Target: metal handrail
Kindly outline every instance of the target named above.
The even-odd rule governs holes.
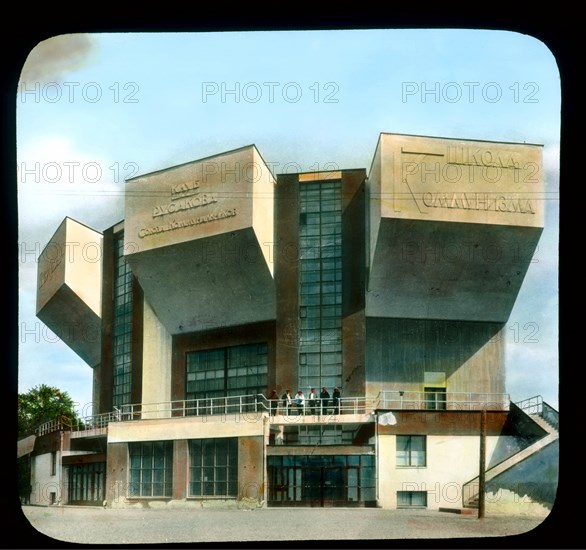
[[[385,390],[379,393],[379,408],[386,409],[409,410],[407,409],[423,410],[509,410],[510,394],[493,393],[459,392],[432,393],[417,391]]]
[[[375,397],[341,397],[337,404],[331,396],[326,403],[318,397],[313,405],[306,398],[302,406],[297,406],[293,397],[291,407],[284,406],[282,398],[272,400],[261,394],[179,400],[175,400],[157,403],[131,404],[114,407],[114,411],[84,417],[75,422],[65,418],[42,424],[37,430],[37,436],[64,429],[75,431],[105,428],[111,422],[128,421],[159,418],[199,417],[221,415],[225,416],[255,413],[269,413],[273,415],[369,414],[378,409],[399,410],[480,410],[484,409],[501,410],[508,410],[509,394],[500,394],[461,392],[446,392],[444,398],[429,401],[429,393],[414,391],[384,390]]]
[[[292,398],[290,406],[287,406],[282,399],[267,400],[269,409],[273,415],[282,415],[286,416],[293,415],[317,415],[342,414],[367,414],[371,413],[377,408],[378,398],[358,397],[341,397],[337,402],[331,397],[327,399],[317,398],[312,401],[308,401],[306,397],[302,404],[297,404],[295,398]]]
[[[542,407],[542,411],[540,416],[554,428],[559,431],[559,412],[544,401],[543,402]]]
[[[517,407],[518,407],[524,412],[529,415],[536,415],[542,418],[558,431],[559,427],[559,412],[544,401],[541,395],[538,395],[515,403]]]
[[[543,399],[541,395],[537,395],[532,397],[515,403],[515,405],[521,409],[527,414],[541,414],[543,409]]]

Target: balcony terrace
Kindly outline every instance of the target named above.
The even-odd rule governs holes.
[[[508,394],[497,394],[462,392],[448,392],[432,396],[424,391],[382,391],[376,397],[341,397],[337,405],[330,398],[326,404],[317,400],[313,407],[306,401],[301,407],[294,403],[289,407],[285,407],[281,399],[271,401],[261,394],[171,401],[159,403],[132,404],[116,407],[111,412],[83,417],[77,423],[65,418],[41,424],[35,434],[39,436],[56,431],[84,432],[77,436],[106,435],[109,422],[119,422],[190,417],[242,417],[250,419],[267,415],[271,423],[293,422],[303,424],[374,422],[375,413],[383,411],[411,411],[432,410],[437,412],[446,411],[479,411],[483,410],[508,411],[510,399]]]

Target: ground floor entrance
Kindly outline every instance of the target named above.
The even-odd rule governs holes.
[[[376,506],[375,463],[374,455],[290,455],[286,456],[268,456],[268,506],[306,506],[321,507],[344,506]]]
[[[101,505],[105,499],[106,469],[106,462],[92,462],[83,464],[72,464],[67,466],[68,472],[68,501],[70,504]]]

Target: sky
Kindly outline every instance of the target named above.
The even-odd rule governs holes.
[[[18,222],[18,390],[21,394],[42,383],[67,391],[81,416],[91,414],[92,370],[35,316],[38,256],[66,215],[101,232],[124,219],[124,179],[255,143],[273,173],[370,167],[380,132],[384,132],[543,145],[545,227],[505,329],[506,390],[515,402],[538,395],[559,411],[558,310],[559,170],[561,103],[560,76],[554,55],[544,43],[532,36],[511,31],[454,29],[374,29],[366,30],[71,34],[54,36],[34,46],[24,64],[15,97]]]

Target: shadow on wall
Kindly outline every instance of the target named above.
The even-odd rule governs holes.
[[[551,510],[554,504],[557,492],[559,472],[559,440],[554,442],[487,482],[486,487],[487,492],[496,494],[501,490],[508,490],[516,494],[519,498],[519,502],[537,502]]]
[[[447,380],[466,363],[472,359],[485,346],[494,347],[489,353],[484,353],[482,362],[475,366],[474,373],[477,378],[484,375],[478,369],[483,368],[490,372],[497,372],[501,364],[503,348],[499,331],[503,327],[501,323],[483,323],[467,321],[450,321],[382,318],[367,318],[367,379],[372,382],[384,382],[391,379],[397,383],[422,383],[424,371],[445,371]],[[389,365],[392,365],[392,377],[390,378]],[[489,384],[496,382],[487,376]]]

